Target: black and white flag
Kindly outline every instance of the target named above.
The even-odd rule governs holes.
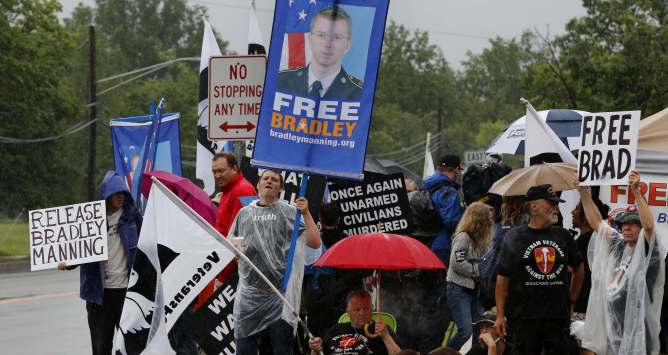
[[[205,287],[233,259],[234,254],[217,239],[222,238],[218,232],[159,182],[154,182],[151,188],[135,258],[131,272],[119,327],[114,340],[114,354],[175,354],[169,343],[167,335],[181,314]]]
[[[200,60],[199,92],[196,157],[196,178],[203,181],[204,191],[211,196],[215,190],[215,183],[211,168],[211,164],[214,154],[225,150],[228,142],[224,141],[210,141],[208,133],[209,120],[208,103],[208,85],[209,73],[208,75],[209,58],[213,56],[221,56],[222,54],[215,38],[212,28],[208,22],[204,19],[204,32]]]

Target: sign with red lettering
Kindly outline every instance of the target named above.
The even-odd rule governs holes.
[[[231,56],[211,57],[209,65],[209,140],[241,140],[254,139],[263,91],[263,86],[266,69],[266,57],[262,55],[252,55],[248,56]]]
[[[641,176],[640,189],[651,210],[655,220],[655,227],[658,234],[664,245],[668,245],[668,177],[664,175],[643,174]],[[635,204],[635,198],[632,192],[624,185],[615,185],[611,186],[602,186],[599,195],[602,201],[610,206],[611,214],[624,209],[630,204]]]
[[[581,146],[579,150],[578,178],[582,186],[619,185],[626,184],[630,171],[635,169],[635,165],[640,117],[640,111],[626,111],[622,112],[607,112],[585,115],[582,120],[581,133]]]

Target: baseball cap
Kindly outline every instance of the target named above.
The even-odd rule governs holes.
[[[479,327],[483,325],[493,326],[495,324],[496,318],[496,314],[493,310],[489,310],[485,312],[484,312],[481,317],[477,322],[471,324],[475,327]]]
[[[534,186],[529,189],[526,194],[526,201],[533,201],[543,199],[555,202],[566,202],[561,199],[553,192],[550,184],[544,184],[540,185]]]
[[[620,225],[631,222],[636,222],[640,223],[640,218],[639,214],[635,205],[630,205],[622,212],[615,217],[614,222]]]
[[[464,170],[461,166],[461,162],[459,157],[455,155],[449,154],[447,154],[442,157],[439,163],[440,168],[441,167],[450,168],[456,168],[459,170]]]

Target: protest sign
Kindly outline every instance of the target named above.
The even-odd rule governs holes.
[[[254,138],[259,112],[266,67],[266,58],[263,54],[254,56],[233,56],[211,57],[209,65],[209,127],[208,134],[210,140],[245,140]]]
[[[364,2],[356,0],[284,0],[276,3],[268,63],[252,164],[258,166],[361,179],[370,124],[378,68],[389,0],[369,0]]]
[[[305,196],[309,203],[309,209],[314,220],[318,222],[318,212],[322,203],[325,187],[325,178],[321,176],[311,176],[309,179],[306,194]],[[298,196],[299,191],[303,174],[298,172],[290,171],[281,171],[284,181],[284,187],[279,198],[292,204]],[[255,168],[250,165],[250,159],[244,156],[241,161],[240,168],[243,175],[253,186],[257,187],[257,183],[261,174],[265,170]]]
[[[137,196],[141,171],[141,164],[146,140],[149,133],[152,121],[152,115],[112,119],[110,123],[114,155],[115,171],[125,178],[127,185],[133,196]],[[179,176],[182,174],[179,128],[179,113],[174,113],[162,114],[158,131],[155,159],[153,170],[167,171]]]
[[[412,228],[412,220],[411,211],[405,187],[403,174],[399,173],[385,175],[366,172],[364,181],[357,183],[338,181],[330,185],[330,200],[338,205],[341,211],[344,232],[348,235],[353,235],[372,232],[389,232],[401,234],[407,234]]]
[[[609,112],[592,114],[583,116],[581,132],[581,145],[579,150],[578,169],[578,178],[582,186],[599,185],[621,185],[627,183],[628,175],[635,167],[640,116],[640,111],[625,111],[623,112]]]
[[[233,310],[234,302],[238,280],[237,272],[232,274],[234,275],[221,285],[203,306],[194,314],[193,321],[193,332],[196,338],[198,344],[206,354],[212,355],[225,354],[234,354],[236,347],[234,341]]]
[[[668,245],[668,177],[664,175],[642,174],[640,186],[641,192],[645,198],[655,218],[655,226],[657,234],[661,239],[664,245]],[[623,210],[630,204],[635,204],[635,199],[633,194],[626,185],[615,185],[611,186],[602,186],[600,190],[599,196],[602,201],[610,206],[610,210],[612,215]]]
[[[30,254],[31,262],[31,271],[35,271],[56,268],[58,263],[63,261],[70,265],[74,265],[91,262],[107,260],[108,256],[107,243],[107,230],[105,200],[37,210],[29,211]]]

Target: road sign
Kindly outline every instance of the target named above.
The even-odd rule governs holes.
[[[249,56],[229,56],[211,57],[209,65],[209,128],[208,132],[210,140],[245,140],[254,138],[260,106],[266,69],[266,57],[262,55]]]
[[[475,164],[484,164],[486,159],[486,155],[485,150],[470,150],[464,152],[464,164],[465,166],[469,166]]]

